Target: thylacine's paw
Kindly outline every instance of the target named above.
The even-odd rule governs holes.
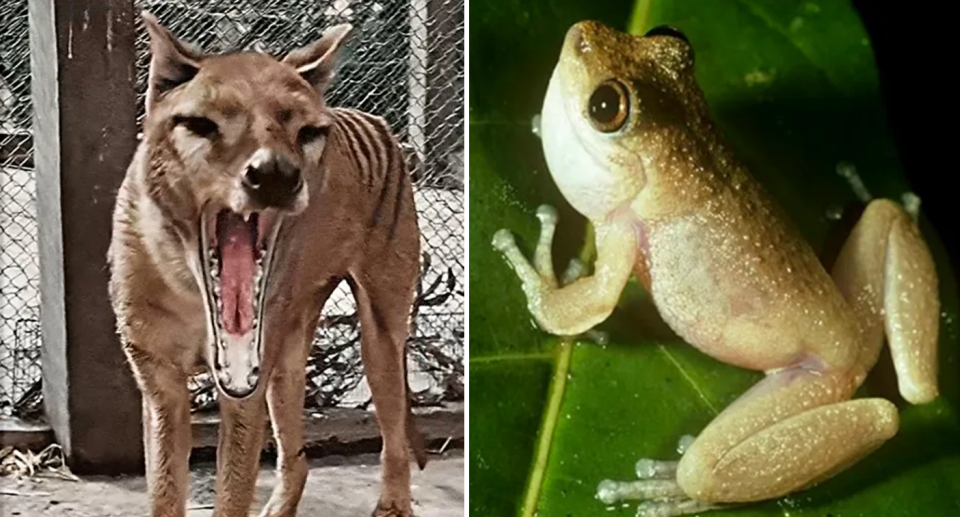
[[[387,503],[383,501],[379,501],[377,508],[372,512],[372,517],[415,517],[414,515],[409,500],[405,504],[395,503]]]
[[[556,290],[572,283],[587,274],[587,268],[579,259],[573,258],[559,280],[554,270],[552,254],[552,244],[558,220],[558,213],[554,207],[547,205],[540,205],[536,214],[541,226],[540,236],[535,250],[532,264],[521,252],[512,233],[505,228],[496,232],[492,240],[494,248],[503,253],[508,263],[519,277],[528,302],[528,307],[536,320],[538,306],[537,300],[549,295],[550,291]],[[607,335],[603,332],[591,329],[574,338],[585,338],[600,344],[607,343]]]

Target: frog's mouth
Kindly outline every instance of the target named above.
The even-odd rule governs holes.
[[[209,330],[213,340],[209,355],[217,384],[224,393],[233,398],[244,398],[252,394],[258,384],[262,351],[265,298],[269,282],[276,241],[282,217],[275,209],[241,215],[228,209],[209,209],[204,211],[200,221],[198,250]]]

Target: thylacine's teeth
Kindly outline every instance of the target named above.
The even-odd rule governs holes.
[[[215,283],[213,287],[213,291],[215,296],[219,298],[221,294],[221,286],[219,283]]]

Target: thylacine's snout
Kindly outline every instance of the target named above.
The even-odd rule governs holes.
[[[256,389],[259,383],[260,374],[259,368],[255,367],[250,370],[246,375],[236,379],[233,377],[229,370],[221,370],[217,372],[217,381],[222,391],[228,396],[235,399],[243,399],[249,397]]]
[[[243,399],[252,395],[259,385],[261,373],[261,352],[259,339],[252,333],[241,336],[226,333],[218,349],[214,364],[216,381],[222,392],[229,397],[236,399]]]
[[[265,208],[274,208],[292,210],[296,210],[306,202],[303,198],[305,194],[303,177],[300,169],[293,161],[279,153],[261,147],[250,159],[243,174],[242,185],[247,195],[256,203]]]

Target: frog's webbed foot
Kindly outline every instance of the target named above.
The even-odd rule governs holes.
[[[597,489],[597,498],[605,504],[610,505],[630,501],[641,501],[637,508],[637,517],[674,517],[704,512],[731,506],[695,501],[689,498],[679,485],[676,478],[679,461],[664,461],[649,459],[640,459],[636,465],[636,474],[639,479],[634,481],[616,481],[607,479],[600,482]]]
[[[597,498],[605,504],[610,505],[633,500],[642,501],[638,506],[636,516],[641,517],[673,517],[703,512],[732,506],[695,501],[689,498],[679,485],[676,478],[679,461],[665,461],[645,458],[637,461],[635,468],[638,481],[624,481],[604,480],[600,482],[597,491]],[[682,456],[696,438],[690,435],[685,435],[679,441],[677,450]]]
[[[672,517],[704,512],[730,506],[694,501],[687,496],[676,481],[677,462],[650,460],[638,461],[638,476],[641,463],[648,471],[643,473],[651,476],[634,481],[624,481],[604,480],[598,485],[597,498],[605,504],[612,505],[628,501],[641,501],[637,508],[637,517]]]
[[[507,261],[517,274],[521,282],[528,301],[535,300],[545,295],[545,292],[554,291],[571,284],[587,275],[588,269],[578,258],[573,258],[562,275],[558,278],[553,267],[552,246],[558,219],[558,213],[554,207],[541,204],[536,213],[541,225],[540,235],[534,252],[532,265],[522,253],[517,245],[512,233],[505,228],[496,232],[492,241],[494,248],[503,253]],[[607,334],[592,328],[580,334],[571,337],[578,338],[585,338],[603,345],[608,341]]]

